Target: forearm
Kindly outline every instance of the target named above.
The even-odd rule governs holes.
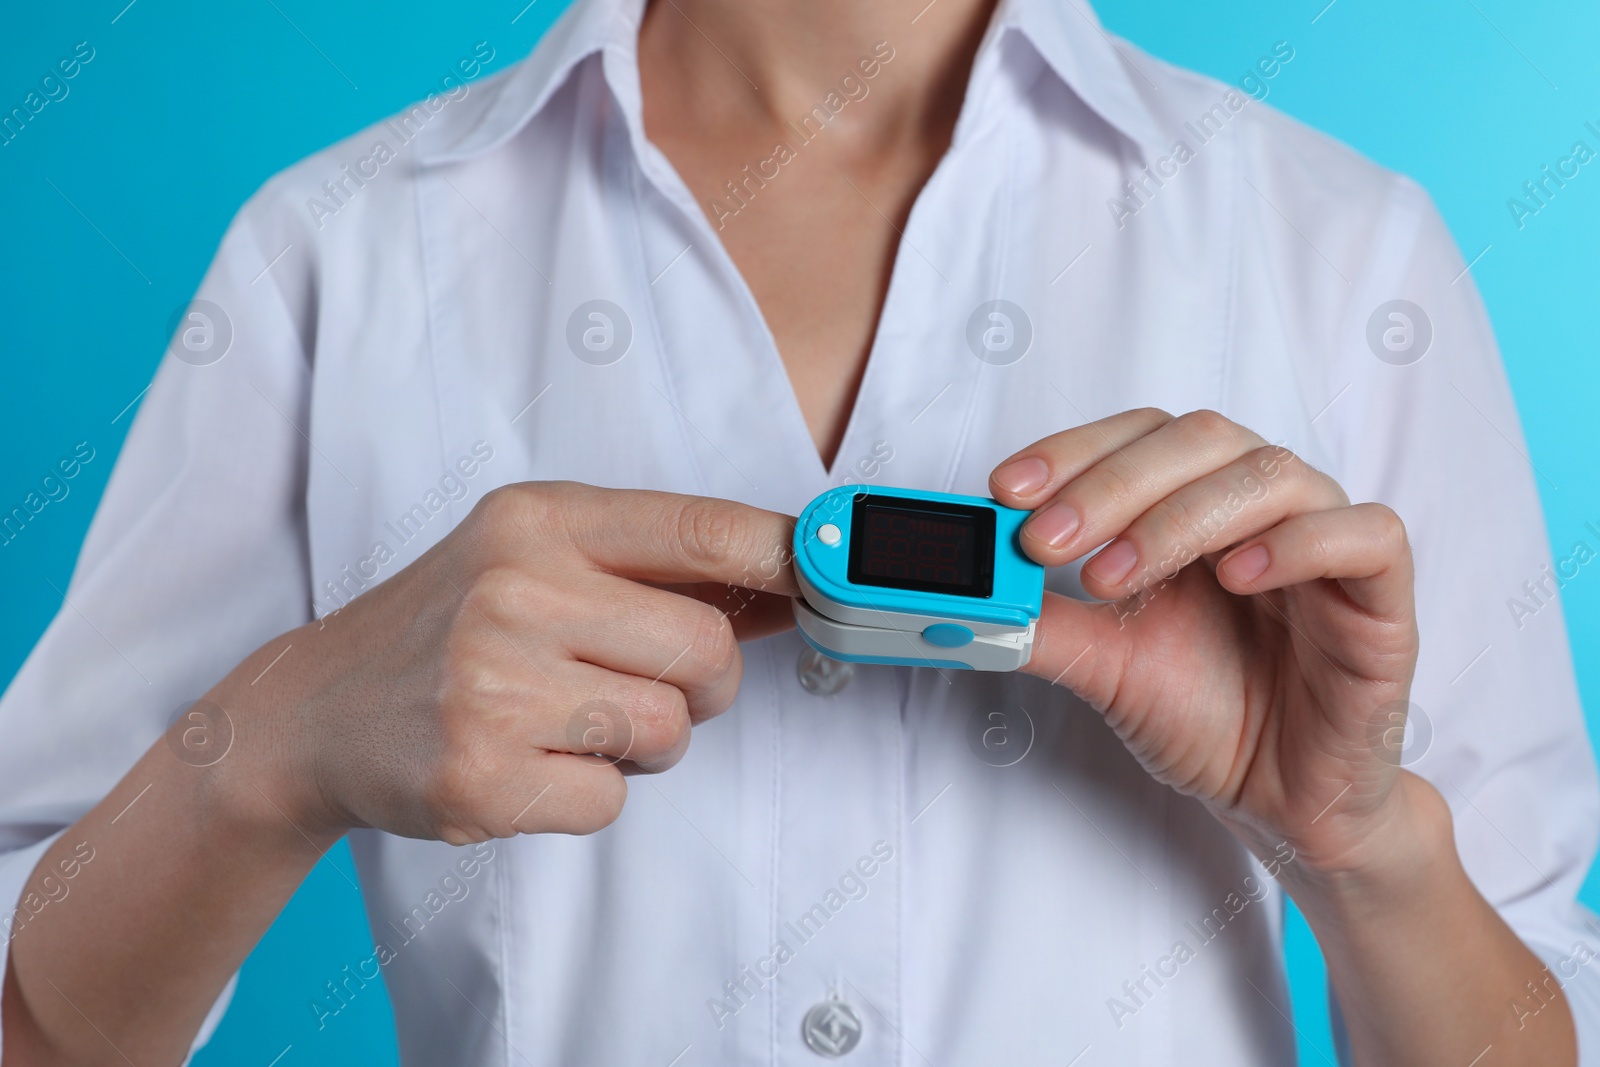
[[[1520,1064],[1559,1067],[1576,1063],[1576,1044],[1570,1010],[1544,966],[1472,885],[1456,853],[1448,809],[1433,787],[1412,775],[1401,775],[1409,815],[1384,832],[1393,838],[1375,852],[1378,862],[1370,869],[1329,875],[1289,868],[1288,888],[1316,933],[1346,1022],[1355,1063],[1360,1067],[1404,1063],[1410,1067]],[[1530,982],[1545,1006],[1535,1014],[1514,1011],[1511,1004],[1531,1001]]]
[[[286,815],[295,806],[263,771],[264,728],[236,694],[246,687],[226,682],[208,697],[229,709],[235,735],[224,759],[200,768],[181,760],[165,738],[153,745],[104,800],[66,831],[38,863],[24,892],[49,902],[15,928],[4,983],[2,1056],[7,1067],[99,1063],[180,1064],[209,1009],[233,973],[337,834],[297,829]],[[257,655],[235,673],[261,670]]]

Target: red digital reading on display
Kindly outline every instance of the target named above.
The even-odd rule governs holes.
[[[973,521],[957,518],[935,517],[897,509],[870,506],[865,509],[865,542],[860,561],[862,573],[874,577],[959,587],[972,586],[977,532]]]

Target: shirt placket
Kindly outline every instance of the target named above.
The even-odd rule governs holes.
[[[637,114],[637,67],[632,56],[615,49],[606,56],[627,142],[639,226],[641,254],[650,278],[643,296],[663,352],[675,413],[687,425],[707,491],[794,513],[828,485],[850,481],[949,489],[986,363],[966,342],[968,313],[992,298],[1002,282],[1005,243],[985,236],[1005,232],[1010,193],[1004,175],[979,183],[973,196],[970,152],[1004,150],[1006,131],[987,114],[967,115],[962,128],[968,144],[952,151],[923,190],[902,239],[869,365],[831,478],[821,470],[770,333],[749,290],[675,170],[645,138]],[[739,865],[770,876],[739,908],[721,1039],[745,1054],[782,1064],[806,1065],[848,1055],[851,1063],[897,1064],[903,1060],[903,880],[906,876],[905,672],[895,668],[821,663],[792,632],[747,649],[747,666],[738,706],[744,766]],[[960,227],[933,226],[926,219],[966,219]]]

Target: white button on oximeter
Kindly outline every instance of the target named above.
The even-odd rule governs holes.
[[[842,486],[818,496],[801,512],[794,533],[795,569],[803,596],[792,607],[801,635],[816,650],[839,661],[1002,671],[1017,670],[1029,661],[1042,604],[1044,568],[1021,553],[1017,534],[1029,512],[1008,508],[986,498],[913,490]]]

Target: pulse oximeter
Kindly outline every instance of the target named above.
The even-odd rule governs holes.
[[[988,498],[922,491],[846,485],[823,493],[804,508],[794,528],[794,568],[803,597],[792,604],[800,635],[821,654],[846,662],[923,666],[1010,672],[1028,663],[1043,602],[1044,568],[1022,554],[1017,535],[1029,512],[1005,507]]]

